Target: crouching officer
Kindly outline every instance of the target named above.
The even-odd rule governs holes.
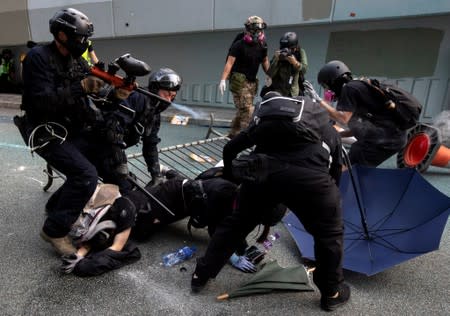
[[[27,55],[23,64],[24,93],[22,99],[22,108],[25,112],[25,116],[14,119],[26,142],[52,166],[64,174],[67,180],[50,198],[46,206],[47,216],[40,236],[48,242],[61,254],[69,254],[75,251],[68,234],[72,225],[95,190],[98,180],[96,167],[88,160],[88,155],[92,150],[92,146],[81,136],[89,116],[87,93],[98,93],[104,82],[94,77],[87,77],[88,66],[80,57],[87,47],[89,38],[93,33],[93,25],[87,16],[76,9],[69,8],[58,11],[49,21],[50,31],[55,38],[50,44],[33,47]]]
[[[309,233],[313,236],[315,244],[315,255],[317,267],[313,278],[321,293],[321,307],[326,310],[331,310],[344,303],[349,299],[350,289],[344,282],[342,267],[343,243],[343,223],[339,191],[336,183],[339,179],[341,167],[341,147],[339,135],[329,123],[326,111],[310,99],[301,97],[293,98],[282,97],[279,93],[269,91],[255,110],[254,117],[251,125],[226,144],[223,151],[224,173],[234,177],[244,175],[236,210],[219,224],[203,257],[199,258],[191,282],[192,291],[197,292],[205,286],[209,278],[215,278],[240,241],[246,237],[257,225],[262,215],[279,203],[286,205],[299,219]],[[237,172],[244,163],[242,156],[237,160],[232,161],[241,151],[255,145],[255,150],[246,163],[250,165],[256,163],[245,172]],[[264,166],[261,170],[256,166]]]
[[[161,124],[161,112],[167,109],[175,98],[182,84],[182,78],[173,70],[169,68],[161,68],[149,76],[148,90],[161,98],[153,98],[138,92],[133,92],[124,103],[126,107],[132,109],[135,113],[132,120],[128,120],[124,119],[125,130],[124,141],[128,147],[135,145],[141,140],[143,141],[142,151],[147,167],[152,179],[152,185],[160,183],[162,179],[158,154],[158,145],[161,140],[158,135]]]

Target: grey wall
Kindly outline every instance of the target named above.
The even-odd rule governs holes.
[[[16,56],[26,51],[24,44],[29,38],[40,43],[52,40],[48,30],[48,20],[59,8],[70,6],[85,12],[95,24],[94,47],[101,60],[108,62],[127,52],[151,65],[153,69],[168,66],[178,71],[184,78],[184,86],[178,99],[179,103],[232,107],[231,95],[220,96],[217,88],[228,48],[236,33],[242,29],[245,19],[251,15],[261,15],[269,25],[266,33],[271,56],[277,47],[279,38],[285,31],[295,31],[300,35],[301,43],[308,55],[309,67],[307,78],[315,84],[316,73],[327,60],[339,58],[346,62],[357,75],[373,76],[394,81],[413,92],[425,105],[424,119],[429,119],[443,109],[450,107],[450,0],[384,0],[372,1],[350,0],[285,0],[281,1],[261,0],[157,0],[117,0],[99,1],[77,0],[3,0],[0,4],[0,28],[9,31],[0,33],[0,45],[13,47]],[[145,86],[147,78],[140,78],[139,82]],[[260,72],[259,78],[262,83],[265,76]]]

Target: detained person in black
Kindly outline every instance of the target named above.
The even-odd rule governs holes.
[[[337,98],[337,104],[336,109],[321,99],[320,103],[329,113],[332,119],[339,123],[348,125],[349,131],[340,134],[343,136],[355,136],[357,141],[351,145],[349,156],[351,164],[358,164],[375,167],[402,149],[406,143],[406,131],[399,128],[392,113],[382,107],[385,101],[382,97],[361,80],[353,80],[350,70],[343,62],[335,60],[328,63],[319,71],[318,78],[318,82],[326,89],[332,90],[335,94]]]
[[[230,175],[232,160],[243,150],[256,145],[254,152],[270,156],[267,179],[259,183],[242,182],[236,210],[222,221],[215,232],[204,256],[198,259],[191,285],[193,292],[200,291],[210,278],[214,278],[219,272],[240,241],[245,238],[256,226],[265,212],[270,211],[277,203],[283,203],[297,216],[314,239],[317,268],[314,273],[314,281],[320,290],[322,307],[327,310],[337,306],[335,301],[330,303],[331,297],[337,296],[341,305],[348,300],[350,293],[348,286],[343,283],[342,261],[343,249],[343,225],[340,195],[337,185],[341,172],[341,145],[339,136],[328,121],[328,115],[313,100],[305,98],[305,107],[313,107],[321,112],[317,114],[326,119],[321,128],[320,140],[314,141],[307,139],[298,124],[292,120],[269,119],[253,120],[249,127],[227,143],[223,150],[224,172]],[[263,102],[276,93],[270,92],[264,96]],[[289,100],[284,106],[289,107]],[[303,96],[296,99],[302,100]]]

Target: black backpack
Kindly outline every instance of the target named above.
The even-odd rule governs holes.
[[[314,142],[318,142],[322,140],[322,133],[325,126],[329,124],[329,117],[327,111],[322,107],[315,103],[312,99],[299,96],[294,98],[281,96],[279,93],[272,91],[267,93],[261,102],[256,105],[253,115],[253,120],[257,125],[259,121],[268,119],[271,120],[289,120],[297,124],[305,141]]]
[[[395,118],[395,121],[401,130],[405,130],[409,129],[417,125],[422,110],[422,106],[418,100],[410,93],[394,85],[382,83],[375,79],[368,80],[360,80],[363,82],[371,89],[381,96],[381,97],[384,102],[385,109],[391,111]]]

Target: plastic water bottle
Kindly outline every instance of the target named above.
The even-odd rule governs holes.
[[[277,232],[275,232],[275,233],[268,236],[266,240],[264,240],[262,244],[266,253],[267,252],[273,247],[274,242],[280,238],[280,234]]]
[[[249,261],[250,261],[254,264],[257,264],[264,259],[265,255],[270,251],[276,241],[280,238],[280,234],[276,232],[275,233],[268,236],[261,244],[255,245],[252,246],[247,249],[245,254]]]
[[[196,246],[188,247],[190,246],[186,246],[174,252],[167,254],[163,256],[163,262],[164,266],[168,267],[172,266],[189,259],[192,258],[196,250]]]

